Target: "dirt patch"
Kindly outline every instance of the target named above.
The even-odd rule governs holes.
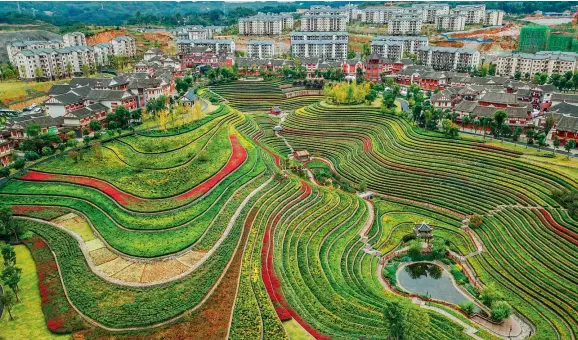
[[[92,251],[89,253],[95,265],[98,266],[104,263],[109,262],[119,257],[111,251],[105,247]]]
[[[173,277],[178,275],[186,271],[189,268],[177,260],[166,260],[168,261],[155,262],[148,264],[145,268],[141,277],[140,283],[147,283],[159,281]]]
[[[119,257],[117,257],[117,258],[111,261],[102,264],[102,265],[98,266],[99,269],[105,273],[110,276],[113,276],[118,273],[132,264],[132,262],[123,259]]]
[[[206,253],[207,252],[194,251],[190,251],[179,257],[177,259],[181,262],[187,265],[191,266],[198,262]]]
[[[443,47],[447,47],[460,48],[464,47],[464,42],[458,41],[439,40],[437,41],[430,41],[429,44],[431,45]]]
[[[111,277],[127,282],[140,282],[143,271],[146,264],[144,263],[139,263],[135,262],[130,265]]]
[[[110,30],[97,33],[87,38],[87,44],[90,45],[94,45],[100,43],[108,42],[114,38],[121,36],[127,35],[127,31],[125,29],[122,29],[118,30]]]

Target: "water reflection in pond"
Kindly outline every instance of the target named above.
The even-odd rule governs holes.
[[[451,274],[439,266],[431,263],[414,263],[403,267],[398,273],[398,284],[406,290],[410,292],[425,295],[431,298],[442,300],[459,305],[460,303],[468,301],[467,297],[453,285],[451,278]]]

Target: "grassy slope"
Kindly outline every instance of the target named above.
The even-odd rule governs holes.
[[[286,321],[283,322],[283,326],[285,329],[288,335],[290,340],[309,340],[313,339],[313,337],[307,333],[303,327],[293,319]]]
[[[7,340],[26,339],[68,339],[69,335],[55,335],[50,332],[46,326],[44,316],[41,307],[41,303],[35,264],[29,251],[24,245],[15,246],[17,260],[17,266],[23,269],[19,295],[20,295],[22,302],[17,304],[12,311],[15,320],[10,322],[8,313],[4,312],[0,322],[0,335]]]

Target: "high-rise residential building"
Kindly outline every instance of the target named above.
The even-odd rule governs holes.
[[[247,42],[246,49],[246,57],[251,58],[264,59],[273,57],[275,53],[274,44],[274,40],[251,40]]]
[[[348,32],[291,32],[291,52],[293,56],[301,58],[315,57],[327,60],[342,60],[347,58],[348,40]]]
[[[436,18],[440,16],[447,15],[450,13],[450,6],[447,4],[439,3],[427,3],[423,4],[415,4],[411,7],[421,11],[423,15],[423,22],[432,24],[436,23]]]
[[[92,71],[96,69],[96,62],[93,48],[89,46],[72,46],[61,48],[46,48],[23,50],[15,55],[15,65],[19,72],[21,79],[34,79],[38,78],[49,79],[57,79],[66,76],[71,76],[75,73],[83,73],[87,71]]]
[[[310,31],[314,32],[327,31],[346,31],[348,19],[347,20],[347,15],[343,13],[339,14],[312,14],[306,13],[300,18],[301,24],[301,31]]]
[[[503,23],[503,19],[505,12],[502,10],[486,10],[485,15],[484,24],[488,26],[501,26]]]
[[[481,60],[480,54],[477,50],[468,48],[458,48],[429,46],[424,46],[417,49],[417,56],[419,61],[424,65],[429,66],[437,70],[449,70],[465,71],[470,69],[474,69],[479,67]]]
[[[113,54],[117,56],[122,56],[132,58],[136,57],[136,43],[134,39],[130,37],[126,36],[118,36],[120,37],[113,38],[110,43],[112,47]]]
[[[415,54],[418,48],[424,46],[428,46],[428,38],[424,36],[376,36],[371,43],[372,53],[376,53],[384,58],[395,59],[394,56],[399,56],[399,58],[403,58],[403,53],[408,53]],[[401,46],[401,54],[397,52],[397,47],[394,46]]]
[[[340,16],[346,16],[347,23],[352,19],[350,10],[347,6],[343,6],[338,8],[334,8],[330,6],[322,5],[314,5],[304,12],[304,15],[317,15]],[[353,6],[355,5],[348,5]]]
[[[423,21],[423,16],[419,13],[417,14],[408,14],[396,15],[391,17],[388,22],[388,34],[393,35],[420,35]]]
[[[451,14],[454,15],[462,16],[466,18],[466,25],[479,24],[484,22],[485,18],[485,9],[486,7],[484,3],[479,5],[458,5],[453,9],[451,10]]]
[[[457,15],[441,15],[436,17],[436,26],[438,30],[457,31],[464,30],[466,21],[465,17]]]
[[[96,65],[99,66],[109,65],[110,60],[109,59],[109,55],[113,55],[113,51],[112,46],[111,44],[107,42],[102,42],[104,43],[99,43],[92,46],[94,51]]]
[[[294,22],[293,16],[288,13],[275,14],[271,13],[258,13],[258,14],[250,17],[240,18],[238,22],[240,35],[279,35],[285,30],[289,30],[293,28]]]
[[[395,15],[402,14],[408,14],[409,8],[393,7],[368,7],[362,10],[361,21],[365,23],[376,24],[387,24],[390,19]]]
[[[65,46],[85,46],[87,45],[86,38],[84,34],[80,32],[71,32],[73,33],[68,33],[63,35],[63,41]]]
[[[495,62],[497,75],[513,77],[518,71],[523,76],[527,74],[533,75],[537,73],[547,73],[548,75],[557,74],[563,74],[567,72],[575,72],[578,65],[577,61],[578,54],[573,52],[546,51],[542,51],[534,54],[527,53],[509,52],[500,54]]]

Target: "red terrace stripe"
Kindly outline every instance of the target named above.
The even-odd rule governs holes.
[[[279,280],[274,271],[273,264],[273,249],[274,244],[271,238],[271,228],[275,226],[281,217],[281,213],[276,214],[271,222],[267,224],[266,230],[263,239],[263,244],[261,252],[261,275],[267,292],[275,308],[278,317],[283,321],[293,318],[297,322],[311,335],[318,340],[330,340],[330,338],[323,335],[317,330],[311,326],[305,321],[292,309],[291,309],[282,292]],[[299,200],[306,199],[311,193],[311,188],[306,182],[302,180],[300,189],[303,193],[299,196]],[[292,205],[290,204],[283,209],[287,209]]]
[[[97,179],[82,176],[45,173],[34,171],[30,171],[18,179],[22,180],[35,181],[61,181],[79,184],[98,189],[111,197],[120,204],[127,206],[132,203],[143,202],[156,199],[149,199],[138,197],[120,190],[107,182]],[[206,193],[223,179],[242,165],[247,158],[248,154],[235,135],[231,134],[230,139],[232,146],[232,154],[226,165],[213,176],[197,186],[183,193],[173,197],[172,199],[181,200]]]
[[[562,226],[557,222],[553,218],[549,212],[543,208],[538,209],[531,209],[535,212],[539,212],[537,214],[538,217],[544,225],[573,244],[578,245],[578,234]]]

